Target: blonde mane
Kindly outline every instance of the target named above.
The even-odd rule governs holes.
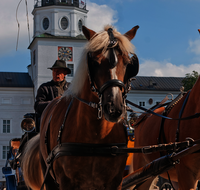
[[[102,49],[102,51],[103,55],[106,51],[110,42],[109,40],[109,36],[107,30],[110,28],[114,29],[113,30],[113,34],[116,39],[118,39],[118,43],[119,47],[123,54],[129,53],[128,54],[135,52],[134,51],[134,47],[128,39],[111,26],[109,25],[108,25],[104,27],[104,31],[99,32],[94,35],[91,40],[87,43],[85,47],[81,58],[79,61],[78,68],[77,66],[76,72],[69,88],[64,95],[65,96],[70,96],[77,95],[81,92],[85,82],[86,78],[88,74],[87,67],[87,53],[90,52],[95,52]]]

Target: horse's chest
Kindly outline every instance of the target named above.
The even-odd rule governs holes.
[[[91,190],[102,190],[107,189],[114,184],[116,184],[116,186],[120,185],[122,178],[122,174],[125,167],[126,161],[126,156],[120,156],[116,157],[64,157],[66,158],[65,162],[61,161],[64,172],[66,176],[70,181],[76,188],[74,189]]]

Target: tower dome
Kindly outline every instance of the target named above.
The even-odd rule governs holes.
[[[42,34],[47,33],[56,36],[66,36],[75,37],[81,34],[82,34],[82,25],[86,25],[87,12],[86,8],[86,4],[85,0],[81,0],[79,3],[79,0],[35,0],[34,7],[34,9],[32,13],[34,17],[34,37],[38,36]]]

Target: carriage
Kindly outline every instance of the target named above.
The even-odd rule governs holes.
[[[199,155],[200,143],[198,122],[200,114],[198,108],[198,89],[200,78],[196,83],[192,90],[183,94],[177,101],[173,102],[169,105],[160,104],[150,109],[141,108],[145,113],[136,122],[134,132],[135,135],[134,148],[127,148],[128,139],[127,128],[129,133],[130,139],[134,139],[127,121],[127,104],[135,105],[126,99],[126,95],[130,89],[130,83],[133,77],[137,75],[139,68],[137,56],[134,53],[132,44],[130,42],[134,37],[139,26],[134,27],[126,33],[122,35],[110,26],[106,26],[104,31],[97,33],[83,26],[83,32],[85,36],[89,41],[86,47],[76,73],[69,88],[66,92],[63,97],[54,99],[47,107],[42,115],[40,126],[40,133],[29,140],[23,153],[21,163],[23,173],[26,185],[32,189],[63,190],[67,188],[71,190],[81,189],[86,190],[90,189],[93,190],[117,190],[130,188],[132,185],[136,189],[147,189],[154,178],[158,175],[169,176],[172,181],[178,181],[180,190],[191,190],[196,188],[197,182],[200,177]],[[132,161],[134,172],[123,178],[124,170],[127,158],[127,153],[133,153],[133,161]],[[192,129],[187,129],[189,125]]]

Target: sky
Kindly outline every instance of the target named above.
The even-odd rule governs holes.
[[[136,25],[140,27],[137,32],[135,38],[131,41],[135,47],[135,52],[139,59],[140,65],[139,76],[151,76],[184,77],[186,73],[192,73],[195,69],[200,75],[200,35],[198,31],[200,28],[200,0],[86,0],[87,11],[89,9],[87,20],[87,27],[97,32],[103,30],[103,27],[108,24],[113,25],[122,35]],[[34,6],[34,0],[27,0],[28,16],[26,11],[25,0],[0,0],[0,72],[27,72],[27,66],[31,63],[30,54],[28,47],[32,40],[33,32],[33,17],[31,13]],[[18,44],[17,41],[18,31],[19,33]],[[27,25],[27,20],[29,24],[29,31]],[[16,12],[17,6],[19,10]],[[18,22],[20,27],[18,29]]]

